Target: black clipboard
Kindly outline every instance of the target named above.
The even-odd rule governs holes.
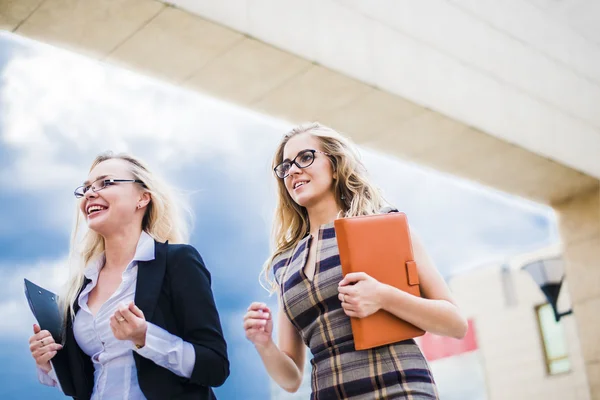
[[[63,319],[60,312],[58,304],[58,296],[54,293],[43,288],[24,278],[24,286],[25,294],[32,312],[42,330],[48,330],[56,343],[66,345],[63,341]],[[75,396],[75,389],[72,382],[69,364],[69,352],[65,347],[56,354],[50,361],[54,369],[63,393],[68,396]]]
[[[24,278],[24,285],[25,295],[28,301],[29,306],[41,329],[49,331],[54,339],[56,343],[62,344],[62,328],[63,323],[60,311],[58,305],[58,298],[56,294],[41,287]]]

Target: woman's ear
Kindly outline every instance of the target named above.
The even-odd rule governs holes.
[[[147,206],[150,203],[151,199],[151,194],[147,192],[143,192],[140,197],[139,201],[138,202],[138,208],[142,208]]]

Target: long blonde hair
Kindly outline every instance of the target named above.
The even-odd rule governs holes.
[[[336,176],[334,180],[334,193],[343,217],[350,217],[364,215],[370,215],[378,213],[386,203],[379,189],[369,182],[366,170],[353,143],[336,131],[317,122],[313,122],[297,126],[284,136],[276,149],[272,164],[273,169],[283,161],[283,155],[285,146],[291,138],[300,134],[309,134],[317,139],[320,143],[324,152],[328,153]],[[306,236],[309,229],[309,219],[305,208],[297,204],[290,196],[285,186],[284,180],[276,177],[278,194],[272,230],[273,247],[274,251],[263,267],[263,277],[267,284],[267,289],[273,292],[276,286],[270,275],[273,261],[276,257],[289,250],[294,248],[302,238]]]
[[[184,211],[190,212],[181,195],[175,197],[170,187],[158,177],[139,159],[127,154],[114,154],[110,151],[97,156],[90,167],[90,171],[99,164],[109,159],[119,159],[127,162],[135,179],[142,181],[144,190],[150,194],[151,199],[146,208],[142,223],[142,229],[158,242],[185,243],[188,239],[190,226],[184,217]],[[69,312],[74,317],[73,305],[84,282],[84,271],[87,264],[105,251],[104,237],[87,227],[84,232],[79,232],[83,216],[77,204],[75,225],[72,231],[69,261],[70,265],[70,277],[64,291],[64,295],[60,296],[59,305],[65,318]],[[80,233],[84,236],[79,240]]]

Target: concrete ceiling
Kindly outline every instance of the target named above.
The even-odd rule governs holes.
[[[0,27],[34,39],[63,47],[263,112],[292,121],[319,120],[349,134],[358,143],[502,190],[545,203],[558,203],[578,193],[597,188],[600,175],[600,49],[594,24],[575,23],[579,17],[566,17],[547,1],[487,0],[354,1],[312,0],[294,2],[287,0],[177,0],[177,8],[151,0],[5,0],[0,3]],[[583,1],[571,0],[583,14],[597,12],[595,6],[582,7]]]

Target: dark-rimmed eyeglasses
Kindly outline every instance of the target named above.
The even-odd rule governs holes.
[[[97,192],[109,186],[111,186],[117,183],[137,183],[141,184],[145,187],[143,181],[135,179],[109,179],[103,178],[95,181],[89,185],[84,185],[79,187],[74,190],[74,194],[76,198],[80,198],[84,197],[86,193],[90,190],[93,192]]]
[[[289,171],[294,164],[299,168],[303,169],[308,167],[313,164],[315,157],[315,153],[319,153],[327,156],[331,155],[328,153],[312,149],[308,149],[302,151],[298,153],[294,159],[290,161],[286,160],[281,163],[274,168],[274,172],[278,178],[283,179],[289,176]]]

